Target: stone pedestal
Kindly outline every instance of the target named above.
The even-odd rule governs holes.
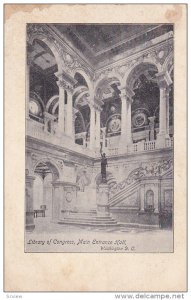
[[[96,195],[97,205],[97,214],[101,216],[108,216],[110,215],[109,210],[109,187],[107,183],[102,183],[98,186]]]

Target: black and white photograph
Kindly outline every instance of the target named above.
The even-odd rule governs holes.
[[[174,25],[169,23],[114,23],[110,24],[94,23],[27,23],[26,28],[26,49],[25,96],[26,100],[25,151],[25,252],[110,253],[167,253],[174,251],[173,237],[174,223],[174,157],[173,143],[174,129],[174,83]]]

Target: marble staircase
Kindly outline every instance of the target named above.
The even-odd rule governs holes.
[[[92,210],[88,211],[85,211],[71,212],[63,217],[64,218],[60,220],[59,219],[58,224],[86,226],[99,227],[105,227],[118,226],[118,224],[117,222],[110,214],[106,215],[101,215],[97,214],[97,212],[93,210],[91,211]]]

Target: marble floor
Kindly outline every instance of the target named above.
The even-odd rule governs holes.
[[[28,252],[99,252],[124,252],[128,253],[137,252],[137,253],[144,252],[173,252],[173,230],[150,229],[119,227],[98,228],[90,227],[85,227],[66,225],[62,225],[55,223],[48,217],[42,218],[40,217],[35,219],[35,228],[33,232],[25,232],[25,251]]]

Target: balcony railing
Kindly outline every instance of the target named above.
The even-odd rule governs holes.
[[[30,119],[27,119],[27,135],[46,142],[59,146],[78,153],[84,154],[91,157],[100,157],[100,148],[93,151],[83,145],[75,144],[71,137],[67,136],[68,135],[60,136],[55,133],[50,133],[44,129],[44,126],[45,125]],[[108,157],[122,155],[127,154],[131,154],[139,152],[148,152],[153,151],[158,149],[169,148],[173,148],[173,138],[167,139],[165,143],[161,144],[158,140],[148,141],[141,141],[137,143],[134,143],[126,147],[104,147],[103,152],[105,152]]]
[[[166,140],[165,144],[161,144],[156,140],[150,141],[146,141],[135,143],[126,147],[125,149],[123,148],[117,147],[107,148],[103,149],[107,156],[116,156],[126,154],[131,154],[139,152],[144,152],[153,151],[158,149],[171,148],[173,147],[173,138]],[[98,155],[96,156],[99,156],[99,152]]]
[[[55,133],[51,133],[47,131],[45,131],[44,126],[45,125],[30,119],[27,119],[27,123],[26,132],[27,136],[29,136],[45,142],[47,142],[67,149],[76,152],[80,154],[84,154],[91,157],[94,156],[94,152],[89,149],[77,144],[74,144],[74,142],[71,137],[67,136],[68,135],[60,136]]]

